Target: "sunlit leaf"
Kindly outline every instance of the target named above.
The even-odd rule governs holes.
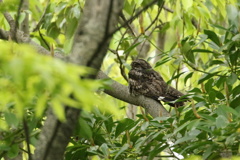
[[[65,121],[66,120],[65,115],[65,111],[64,107],[59,101],[59,99],[54,99],[51,101],[51,105],[53,109],[54,114],[60,119],[58,120]]]

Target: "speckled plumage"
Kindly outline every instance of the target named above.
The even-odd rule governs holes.
[[[172,87],[167,84],[163,79],[160,74],[153,70],[149,63],[142,59],[137,59],[131,63],[132,68],[129,73],[129,89],[131,94],[136,95],[143,95],[151,98],[158,101],[160,104],[160,101],[169,102],[170,102],[169,105],[178,107],[184,105],[184,102],[181,102],[171,103],[171,101],[174,101],[184,95],[184,94]]]

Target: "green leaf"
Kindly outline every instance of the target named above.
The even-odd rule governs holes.
[[[210,116],[206,114],[199,113],[200,117],[202,117],[210,121],[211,122],[215,122],[215,117],[211,116]]]
[[[192,49],[191,45],[187,42],[186,42],[184,43],[183,44],[183,48],[182,46],[181,51],[190,62],[195,63],[195,58],[193,53],[191,49]]]
[[[231,5],[227,5],[226,10],[227,8],[227,13],[228,19],[231,23],[232,24],[237,25],[238,19],[238,13],[239,15],[238,11],[239,12],[237,7],[233,5],[229,4]]]
[[[208,147],[208,148],[204,150],[203,157],[203,159],[208,159],[208,158],[212,153],[213,155],[213,149],[214,151],[213,147],[215,146],[212,146]]]
[[[215,103],[216,93],[214,91],[210,91],[209,94],[209,100],[211,103]]]
[[[143,42],[139,42],[135,44],[130,46],[130,47],[124,50],[124,54],[126,54],[130,52],[135,48],[141,43]]]
[[[230,102],[230,106],[234,108],[238,107],[239,105],[240,107],[239,101],[240,103],[240,95],[237,95],[237,96],[233,98],[234,99]]]
[[[225,97],[222,92],[218,91],[214,91],[216,92],[216,97],[221,100],[224,100],[225,98]]]
[[[132,14],[133,10],[133,6],[130,6],[132,5],[128,2],[130,1],[124,1],[124,11],[126,11],[130,16]]]
[[[49,28],[47,31],[47,35],[48,35],[54,39],[57,39],[58,35],[59,37],[60,31],[61,31],[59,27],[58,28],[56,22],[53,22],[53,24],[52,22],[48,28]]]
[[[233,97],[235,97],[240,94],[240,85],[236,86],[235,88],[233,88],[231,92]]]
[[[238,78],[236,74],[235,73],[231,73],[231,74],[227,79],[227,81],[226,81],[228,85],[232,85],[236,82]]]
[[[193,0],[182,0],[182,4],[184,9],[187,10],[192,7],[193,3]]]
[[[174,134],[178,133],[180,131],[189,125],[190,121],[187,121],[187,122],[175,129],[173,133]]]
[[[144,131],[146,130],[149,125],[149,121],[147,121],[143,123],[141,127],[141,130]]]
[[[213,86],[214,80],[212,78],[208,80],[206,84],[205,82],[205,86],[204,84],[205,88],[205,89],[209,94],[213,89],[212,90]]]
[[[59,99],[55,99],[51,100],[51,105],[53,109],[54,114],[60,119],[58,120],[65,121],[66,120],[65,115],[65,113],[64,106],[61,104]]]
[[[228,106],[224,105],[220,105],[219,107],[218,105],[217,111],[220,110],[221,110],[222,115],[224,115],[227,119],[228,116],[227,113],[231,113],[234,114],[234,115],[239,117],[240,116],[238,112],[234,109]],[[221,114],[219,114],[217,115],[221,115]]]
[[[232,53],[229,55],[230,61],[233,66],[237,66],[238,65],[237,62],[240,56],[240,51],[238,48],[238,50],[233,53]]]
[[[117,159],[118,156],[129,148],[129,144],[124,144],[120,149],[114,158],[114,160]]]
[[[12,145],[10,149],[7,153],[8,157],[12,159],[18,156],[19,150],[18,144],[13,144],[15,145]]]
[[[206,127],[204,126],[199,126],[197,127],[198,129],[212,134],[212,130],[210,129],[209,128],[209,123]]]
[[[198,36],[201,38],[198,43],[197,42],[195,46],[198,46],[207,40],[208,36],[204,34]]]
[[[186,72],[182,72],[176,75],[173,76],[175,77],[171,77],[171,78],[168,82],[167,80],[167,84],[171,84],[171,80],[172,81],[178,78],[183,74]]]
[[[161,143],[157,145],[156,145],[152,151],[150,153],[147,160],[152,160],[165,149],[169,146],[168,145],[164,145]]]
[[[36,112],[35,113],[38,118],[40,118],[41,117],[43,113],[46,108],[46,106],[45,106],[47,102],[49,95],[46,93],[45,93],[40,96],[39,97],[37,100],[37,103],[35,108]]]
[[[214,76],[219,72],[214,72],[216,73],[209,74],[205,74],[199,79],[198,84],[200,84]]]
[[[116,128],[115,137],[117,137],[123,132],[127,130],[129,130],[134,127],[136,123],[135,122],[134,120],[127,118],[126,118],[121,121],[119,123]]]
[[[156,63],[154,67],[155,68],[162,65],[163,64],[171,60],[171,58],[170,57],[167,57],[163,58]]]
[[[237,35],[233,36],[232,40],[235,41],[239,41],[240,39],[240,34],[235,34]]]
[[[8,125],[12,128],[17,128],[17,127],[19,123],[19,121],[15,114],[14,114],[10,112],[6,112],[4,113],[5,119]]]
[[[192,52],[196,52],[207,53],[213,53],[215,52],[205,49],[193,49]]]
[[[216,127],[219,128],[225,128],[229,123],[228,119],[224,116],[223,115],[219,115],[216,119]]]
[[[137,150],[141,148],[146,141],[147,138],[145,137],[139,137],[134,144],[134,146],[136,149]]]
[[[228,29],[223,27],[224,26],[221,26],[217,24],[210,24],[211,26],[216,28],[219,29],[226,31],[228,31]]]
[[[115,125],[113,119],[112,115],[111,117],[110,115],[105,122],[104,120],[104,123],[108,133],[111,133],[113,128]]]
[[[89,124],[86,122],[87,121],[82,118],[80,118],[79,121],[80,128],[79,133],[80,136],[86,138],[87,139],[91,139],[93,134],[92,131],[91,126],[90,128]]]
[[[236,138],[237,138],[236,134],[232,134],[232,135],[227,137],[226,140],[225,144],[228,146],[230,146],[234,145],[235,141],[236,143]]]
[[[103,153],[106,158],[110,157],[109,156],[109,149],[107,144],[105,143],[103,143],[99,148],[102,153]]]
[[[210,66],[214,65],[218,65],[219,64],[220,65],[225,64],[223,61],[219,60],[213,60],[210,62]]]
[[[216,45],[221,46],[221,43],[216,33],[210,30],[206,30],[205,28],[204,33],[205,34],[209,37],[208,38],[212,40]]]
[[[187,135],[189,136],[185,136],[183,137],[178,139],[174,144],[175,145],[185,142],[192,140],[196,138],[196,136],[191,136]]]
[[[66,34],[65,34],[67,39],[71,39],[73,36],[78,25],[78,19],[74,18],[73,19],[69,19],[70,22],[71,20],[71,24],[67,25]]]
[[[189,131],[190,130],[197,128],[197,127],[200,123],[201,120],[199,119],[194,119],[196,120],[192,120],[187,127]]]

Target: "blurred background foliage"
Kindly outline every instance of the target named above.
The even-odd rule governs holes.
[[[131,110],[128,104],[96,91],[104,86],[104,82],[78,79],[82,75],[86,74],[91,71],[86,68],[67,64],[55,59],[38,55],[31,47],[10,42],[0,41],[1,52],[0,59],[0,158],[4,157],[15,158],[26,146],[23,128],[24,122],[28,124],[31,135],[31,144],[33,148],[44,119],[44,112],[47,107],[52,107],[58,118],[64,122],[64,110],[61,105],[70,105],[74,107],[84,106],[75,134],[66,150],[65,159],[69,160],[86,159],[169,159],[217,159],[225,157],[240,156],[240,28],[240,14],[239,10],[240,4],[239,0],[205,0],[201,1],[187,0],[173,0],[159,1],[153,5],[149,5],[153,0],[125,0],[124,8],[121,15],[119,25],[123,27],[115,33],[110,45],[108,53],[103,62],[102,70],[115,80],[127,86],[127,74],[130,69],[130,64],[133,59],[140,58],[147,59],[163,77],[167,82],[192,98],[185,106],[177,109],[169,109],[169,105],[164,105],[171,113],[171,117],[161,117],[153,118],[138,111],[135,116],[126,117],[126,112]],[[66,1],[54,0],[30,0],[29,10],[22,10],[18,21],[22,23],[28,13],[29,19],[30,37],[37,43],[48,49],[53,46],[55,52],[66,55],[70,53],[75,31],[82,14],[85,2],[84,0],[70,0]],[[17,14],[19,0],[6,0],[0,7],[1,12],[7,11],[15,18]],[[0,18],[0,28],[8,30],[9,26],[1,13]],[[72,92],[76,98],[74,101],[67,96]],[[136,15],[135,19],[129,20]]]

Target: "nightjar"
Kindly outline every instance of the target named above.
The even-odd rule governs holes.
[[[151,98],[161,103],[160,101],[166,102],[171,106],[177,106],[175,107],[183,106],[186,99],[182,101],[175,103],[171,102],[176,100],[182,96],[184,96],[184,94],[172,87],[167,84],[163,79],[160,74],[153,70],[149,63],[146,61],[142,59],[137,59],[130,64],[132,68],[129,73],[129,89],[131,94],[136,95],[143,95],[147,97]]]

